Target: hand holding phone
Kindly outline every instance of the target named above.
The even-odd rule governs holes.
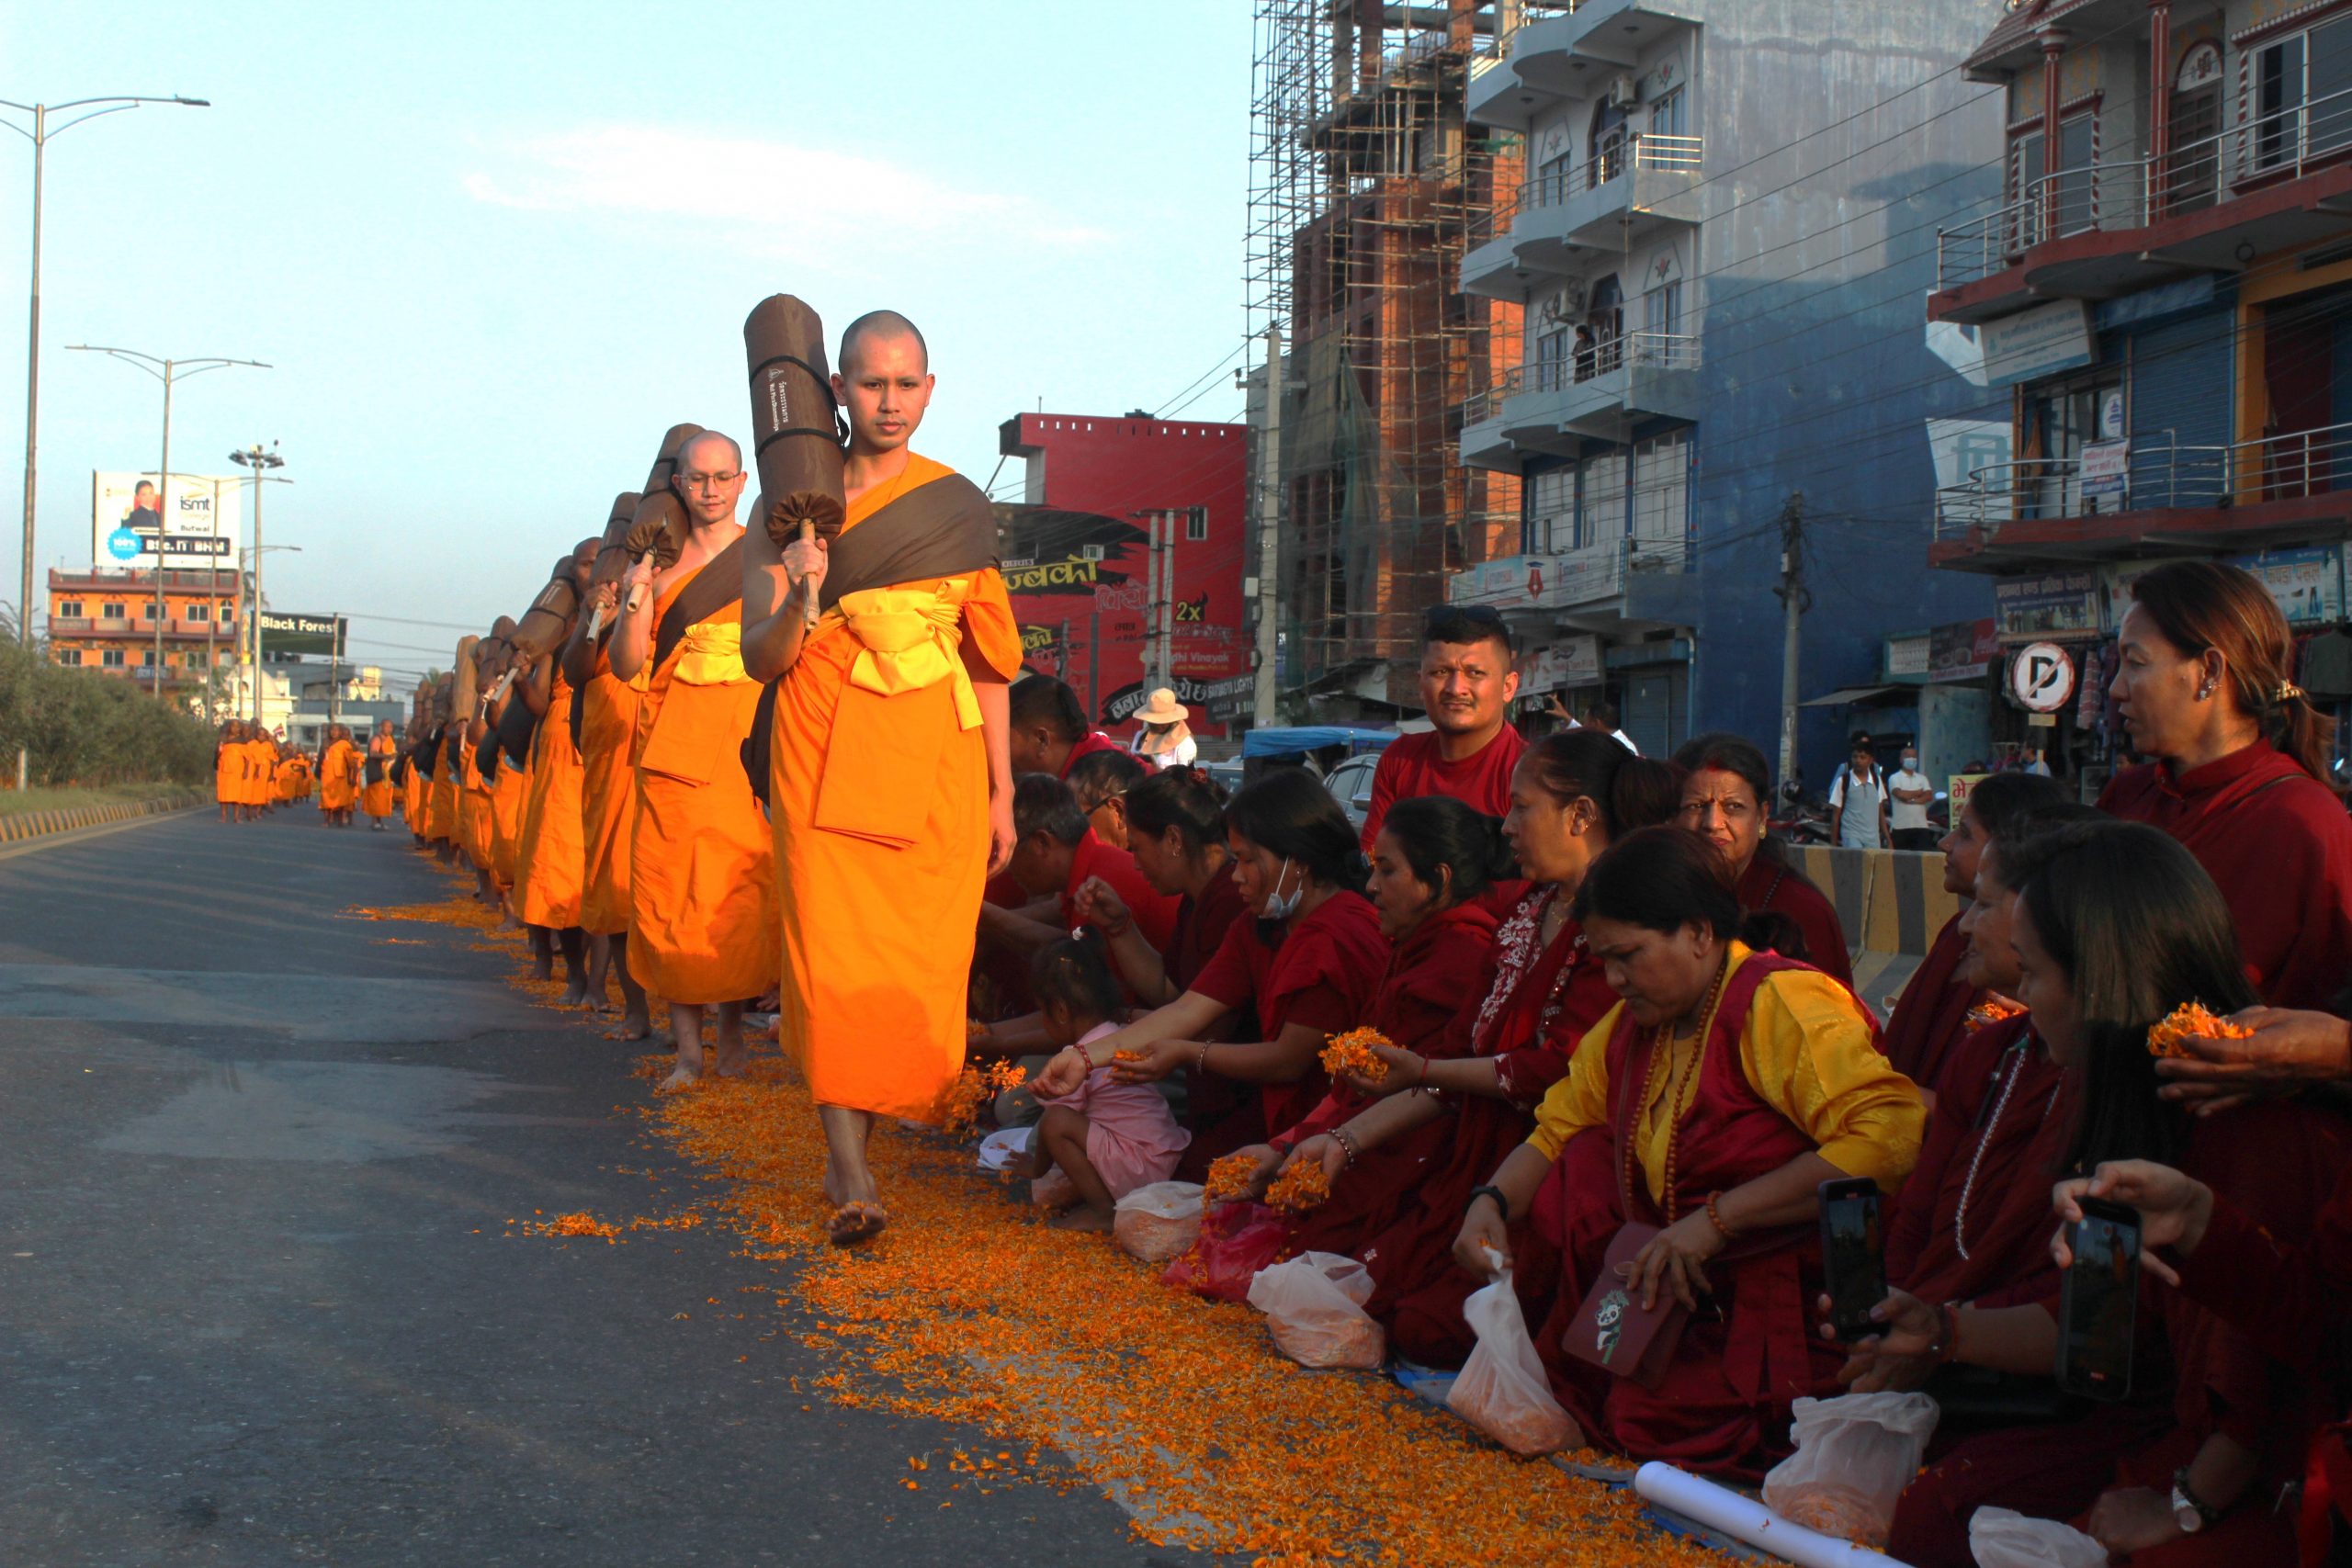
[[[2084,1196],[2075,1200],[2083,1217],[2070,1225],[2067,1242],[2074,1261],[2064,1273],[2055,1379],[2064,1391],[2104,1401],[2120,1401],[2131,1393],[2142,1231],[2137,1212],[2130,1206]]]
[[[1880,1190],[1870,1177],[1823,1181],[1818,1188],[1820,1229],[1826,1293],[1830,1301],[1830,1325],[1838,1341],[1851,1343],[1884,1331],[1869,1314],[1889,1295],[1883,1265]]]

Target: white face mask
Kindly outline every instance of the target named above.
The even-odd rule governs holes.
[[[1916,756],[1905,755],[1901,760],[1901,768],[1905,773],[1917,771],[1917,760]]]
[[[1278,891],[1291,866],[1291,860],[1286,857],[1275,880],[1276,892],[1270,894],[1265,901],[1261,918],[1272,920],[1285,920],[1295,914],[1303,899],[1304,885],[1303,876],[1298,886],[1286,896]]]

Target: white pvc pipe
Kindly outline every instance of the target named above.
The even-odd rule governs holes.
[[[1905,1568],[1900,1562],[1880,1552],[1792,1524],[1770,1511],[1760,1502],[1663,1462],[1650,1461],[1638,1468],[1634,1482],[1635,1492],[1645,1499],[1742,1542],[1771,1553],[1803,1568]]]

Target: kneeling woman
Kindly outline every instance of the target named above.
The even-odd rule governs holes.
[[[1742,913],[1721,857],[1700,838],[1677,828],[1634,833],[1596,863],[1577,896],[1576,915],[1621,1002],[1581,1040],[1569,1070],[1538,1109],[1536,1132],[1471,1200],[1454,1250],[1464,1268],[1485,1272],[1488,1250],[1507,1257],[1507,1220],[1528,1208],[1558,1161],[1561,1293],[1538,1343],[1553,1370],[1555,1389],[1589,1441],[1640,1459],[1668,1459],[1688,1469],[1756,1476],[1785,1452],[1792,1401],[1836,1393],[1842,1355],[1815,1338],[1815,1298],[1820,1291],[1816,1189],[1825,1180],[1868,1176],[1893,1191],[1914,1166],[1925,1117],[1919,1092],[1878,1054],[1871,1022],[1844,987],[1810,966],[1751,950],[1736,939]],[[1561,1351],[1618,1225],[1657,1227],[1624,1271],[1626,1288],[1645,1310],[1670,1297],[1691,1312],[1657,1387],[1617,1377]]]
[[[1329,1033],[1350,1029],[1365,1015],[1389,957],[1377,916],[1359,891],[1366,876],[1355,831],[1328,789],[1305,769],[1284,768],[1242,789],[1227,809],[1225,824],[1236,879],[1253,919],[1233,920],[1216,955],[1180,998],[1114,1032],[1058,1053],[1039,1077],[1040,1097],[1075,1090],[1092,1067],[1113,1066],[1121,1083],[1155,1082],[1186,1067],[1257,1088],[1263,1131],[1287,1130],[1320,1100],[1328,1085],[1318,1057]],[[1201,1037],[1213,1024],[1242,1010],[1255,1010],[1256,1038],[1217,1043]]]

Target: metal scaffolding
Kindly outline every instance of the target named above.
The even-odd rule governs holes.
[[[1460,293],[1461,262],[1498,206],[1514,199],[1525,164],[1520,137],[1464,124],[1464,90],[1524,9],[1508,0],[1449,0],[1445,5],[1385,6],[1376,0],[1258,0],[1247,280],[1252,331],[1280,323],[1288,344],[1279,478],[1285,694],[1343,685],[1412,706],[1421,611],[1444,599],[1448,575],[1517,547],[1521,486],[1517,476],[1464,468],[1458,459],[1463,405],[1518,366],[1521,352],[1520,307]],[[1372,674],[1384,660],[1390,671],[1383,692]]]

